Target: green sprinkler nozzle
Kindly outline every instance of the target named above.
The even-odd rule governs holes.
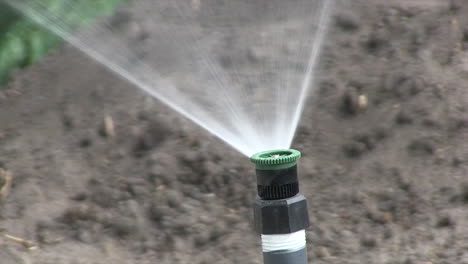
[[[310,226],[307,208],[307,203],[305,197],[299,193],[299,186],[297,174],[297,162],[301,155],[299,151],[291,149],[281,149],[261,152],[253,155],[250,160],[256,165],[257,185],[258,195],[254,207],[254,211],[255,225],[257,232],[261,234],[262,242],[263,259],[265,264],[307,264],[307,256],[305,236],[305,229]]]
[[[260,152],[253,155],[250,159],[256,166],[257,170],[269,170],[284,169],[295,166],[297,162],[297,160],[301,157],[301,153],[299,151],[291,149],[280,149],[276,150],[272,150]]]
[[[273,200],[287,198],[294,196],[299,192],[299,187],[297,175],[297,162],[301,155],[299,151],[291,149],[281,149],[277,150],[273,150],[261,152],[256,154],[251,157],[251,161],[256,164],[257,186],[258,195],[265,200]]]

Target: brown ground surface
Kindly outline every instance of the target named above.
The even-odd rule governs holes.
[[[13,172],[10,191],[1,176],[0,232],[33,241],[37,248],[29,249],[6,237],[0,238],[0,260],[1,264],[188,263],[261,263],[259,240],[252,228],[251,204],[255,194],[254,172],[247,159],[70,47],[65,47],[31,68],[18,73],[0,99],[0,167]],[[341,3],[337,10],[323,54],[317,92],[306,109],[293,146],[303,152],[304,157],[300,163],[301,189],[309,200],[312,225],[307,234],[310,263],[437,263],[468,264],[468,5],[461,1],[361,1],[352,4]],[[115,136],[104,135],[102,125],[106,116],[111,116],[115,126]],[[364,110],[357,102],[358,95],[367,96],[368,104]]]

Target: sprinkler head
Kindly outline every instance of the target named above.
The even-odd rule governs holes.
[[[251,161],[256,165],[257,183],[257,191],[261,199],[266,200],[273,200],[289,198],[295,196],[299,191],[299,187],[297,175],[297,162],[301,155],[299,151],[291,149],[280,149],[278,150],[273,150],[261,152],[256,154],[251,157]]]
[[[305,229],[310,226],[307,208],[307,203],[305,197],[299,193],[299,186],[297,174],[297,162],[301,155],[299,151],[291,149],[281,149],[261,152],[253,155],[250,160],[256,165],[257,185],[258,195],[254,204],[254,215],[256,231],[261,234],[263,255],[265,264],[283,264],[287,263],[302,264],[307,264],[307,253],[305,245]]]

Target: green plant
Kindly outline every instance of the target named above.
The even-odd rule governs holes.
[[[5,3],[0,3],[0,88],[7,82],[11,72],[16,69],[25,67],[36,62],[45,55],[52,49],[58,46],[62,41],[59,37],[52,33],[47,29],[40,26],[35,23],[28,18],[21,15]],[[46,13],[53,14],[61,20],[68,30],[73,30],[80,26],[91,23],[98,17],[112,14],[117,6],[123,0],[83,0],[73,1],[72,8],[64,8],[64,6],[70,7],[69,0],[48,0],[43,2],[47,7]]]

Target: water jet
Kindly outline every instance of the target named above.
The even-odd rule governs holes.
[[[214,135],[248,157],[264,149],[281,149],[290,147],[310,90],[314,88],[315,70],[333,6],[334,0],[302,0],[290,1],[274,0],[240,1],[180,1],[165,0],[157,1],[146,0],[132,1],[110,0],[97,1],[49,0],[2,0],[8,5],[35,23],[47,29],[135,86],[141,89]],[[101,2],[114,2],[99,16],[95,10],[102,10]],[[118,9],[118,13],[110,14],[114,8]]]

